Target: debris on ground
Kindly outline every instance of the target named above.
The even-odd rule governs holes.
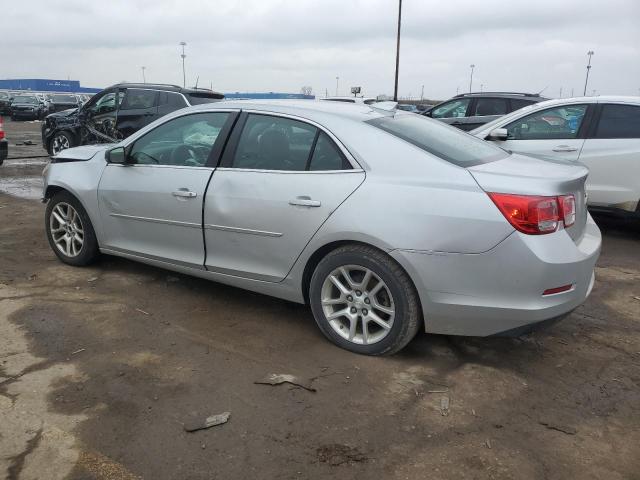
[[[273,373],[268,375],[264,378],[260,380],[254,382],[254,384],[274,385],[279,385],[284,383],[288,383],[295,386],[302,388],[311,392],[316,392],[316,389],[311,386],[311,382],[297,377],[293,375],[287,374],[277,374]]]
[[[149,313],[141,309],[137,308],[135,310],[145,315],[150,315]]]
[[[547,429],[554,430],[570,435],[574,435],[577,433],[577,429],[573,427],[554,423],[545,420],[541,420],[538,424],[545,426]]]
[[[323,445],[316,450],[319,462],[328,464],[332,466],[338,466],[347,463],[358,463],[367,461],[368,459],[365,455],[356,448],[341,444],[331,444],[327,445]]]
[[[82,349],[79,349],[71,353],[71,355],[75,355],[82,352],[86,350],[85,348],[80,348]]]
[[[449,412],[450,402],[450,400],[448,396],[443,396],[441,399],[440,405],[440,409],[441,413],[443,416],[447,416]]]
[[[230,417],[230,412],[225,412],[215,415],[210,416],[202,420],[200,419],[187,421],[184,425],[185,431],[190,432],[194,432],[200,430],[206,429],[227,423]]]
[[[97,281],[98,279],[98,277],[92,277],[88,279],[87,282],[91,283]]]
[[[485,445],[488,449],[492,449],[492,444],[490,440],[491,439],[486,439],[485,444]]]

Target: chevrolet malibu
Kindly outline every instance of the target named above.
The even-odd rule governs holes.
[[[401,350],[421,329],[432,333],[481,336],[519,332],[569,313],[586,299],[594,283],[594,266],[600,251],[601,234],[585,208],[586,167],[520,157],[434,120],[392,109],[389,105],[358,105],[305,101],[230,101],[185,108],[162,118],[117,144],[78,147],[63,151],[45,168],[46,233],[51,247],[60,260],[75,267],[89,264],[101,253],[123,257],[299,303],[309,304],[320,330],[336,345],[357,353],[375,355],[390,354]]]

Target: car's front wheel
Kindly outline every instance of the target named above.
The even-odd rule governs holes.
[[[67,132],[56,132],[51,140],[49,144],[49,154],[54,155],[58,154],[63,150],[70,148],[74,146],[74,140],[71,134]]]
[[[48,203],[45,214],[46,230],[49,243],[52,249],[59,259],[65,263],[76,266],[82,266],[92,263],[99,254],[98,242],[89,217],[79,201],[72,195],[65,191],[60,191],[53,196]]]
[[[416,334],[421,323],[419,300],[414,285],[404,270],[391,258],[383,252],[371,247],[355,244],[341,247],[329,253],[317,266],[311,279],[309,295],[312,310],[319,328],[332,342],[343,348],[357,353],[371,355],[386,355],[396,353],[409,343]]]

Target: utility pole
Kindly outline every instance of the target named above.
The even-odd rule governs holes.
[[[398,86],[399,66],[400,44],[401,24],[402,0],[399,0],[398,18],[397,37],[396,63],[395,74],[394,98],[394,102],[398,100]]]
[[[474,71],[475,65],[475,64],[471,64],[470,67],[471,71],[470,76],[470,82],[469,91],[471,94],[472,90],[473,74]]]
[[[483,84],[481,84],[480,87],[480,91],[482,94],[483,90]]]
[[[186,42],[182,41],[180,44],[182,48],[182,52],[181,56],[182,60],[183,80],[183,87],[187,88],[186,87],[186,81],[185,64],[185,60],[186,56],[185,51]]]
[[[421,96],[420,100],[423,101],[424,97],[424,85],[422,85],[421,90]]]
[[[457,86],[456,91],[456,95],[460,94],[459,93],[459,88],[461,87]]]
[[[143,83],[146,83],[145,71],[146,67],[144,66],[142,66],[141,69],[142,69]]]
[[[559,94],[559,98],[563,98],[563,87],[560,87]]]
[[[336,96],[338,96],[339,88],[339,76],[336,76]]]
[[[574,89],[572,86],[571,93],[571,97],[574,97]]]
[[[586,96],[588,80],[591,67],[591,58],[594,54],[594,51],[591,50],[587,52],[588,58],[588,63],[586,72],[586,76],[584,89],[583,96]]]

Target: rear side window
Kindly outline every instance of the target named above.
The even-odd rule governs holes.
[[[612,104],[605,104],[602,109],[600,120],[596,131],[595,138],[640,138],[640,106]]]
[[[395,116],[383,117],[371,120],[365,122],[410,143],[423,150],[457,166],[466,167],[487,163],[509,157],[507,152],[489,143],[472,136],[462,131],[417,115],[397,114]]]
[[[148,109],[156,106],[156,100],[158,95],[158,91],[149,90],[127,89],[124,98],[120,107],[121,110]]]
[[[475,111],[471,115],[480,116],[503,115],[508,112],[507,100],[502,98],[480,98],[476,100]]]
[[[537,102],[534,102],[529,100],[515,99],[511,99],[511,110],[514,111],[524,107],[532,104]]]
[[[336,144],[330,139],[326,133],[320,132],[318,137],[316,143],[310,163],[309,170],[314,171],[344,170],[351,169],[351,166],[338,148]]]

